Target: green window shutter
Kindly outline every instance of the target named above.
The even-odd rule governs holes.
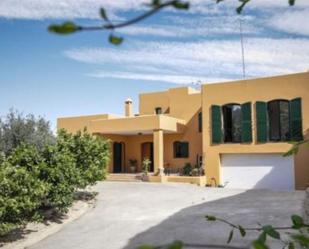
[[[215,144],[221,143],[222,139],[222,135],[221,126],[222,128],[221,119],[221,107],[216,105],[212,105],[211,107],[212,123],[212,143]]]
[[[256,119],[257,137],[257,141],[261,143],[263,143],[267,142],[267,105],[265,102],[261,102],[259,101],[257,102],[256,103]]]
[[[252,129],[251,110],[251,102],[248,102],[241,105],[242,123],[242,142],[247,143],[253,142],[252,141]]]
[[[189,157],[189,143],[187,142],[182,142],[182,157],[187,158]]]
[[[302,119],[301,102],[301,98],[297,98],[290,101],[290,120],[291,140],[294,141],[299,141],[303,140],[302,123]]]

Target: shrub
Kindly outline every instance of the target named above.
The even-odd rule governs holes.
[[[57,141],[57,145],[61,148],[65,148],[73,154],[75,159],[75,163],[80,175],[77,187],[84,188],[89,185],[94,185],[97,181],[105,179],[106,171],[110,156],[109,142],[99,137],[90,135],[85,129],[84,132],[78,132],[73,135],[69,134],[62,129],[58,134]]]
[[[41,165],[40,169],[39,178],[47,184],[49,185],[49,189],[48,194],[42,204],[42,207],[47,208],[53,208],[56,212],[61,213],[67,212],[69,206],[72,204],[75,190],[76,190],[79,177],[79,172],[76,167],[75,162],[74,155],[66,149],[59,149],[57,145],[51,145],[46,147],[42,153],[44,160],[44,164]]]
[[[12,150],[9,157],[0,152],[0,236],[13,229],[25,224],[30,221],[37,221],[42,219],[42,211],[47,208],[55,211],[59,214],[65,213],[74,200],[74,193],[79,188],[84,188],[89,185],[93,185],[97,181],[103,179],[105,175],[105,171],[109,158],[109,143],[101,138],[92,136],[85,132],[74,135],[61,131],[58,136],[56,144],[47,145],[40,149],[32,145],[23,144]]]
[[[191,175],[192,167],[191,163],[188,162],[187,164],[186,162],[183,168],[183,175],[188,176],[190,176]]]
[[[45,183],[36,177],[34,173],[22,167],[17,167],[12,165],[6,160],[0,164],[0,235],[3,235],[11,230],[16,228],[30,221],[37,221],[41,218],[38,211],[41,204],[42,199],[44,199],[47,194],[48,190]]]

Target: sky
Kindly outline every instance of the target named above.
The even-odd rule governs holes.
[[[124,37],[123,45],[117,46],[108,43],[108,32],[102,31],[82,32],[67,36],[58,36],[47,31],[48,25],[69,20],[86,26],[99,25],[104,22],[99,15],[99,8],[104,7],[110,19],[115,23],[122,22],[147,11],[146,0],[0,0],[0,117],[4,117],[11,107],[26,114],[31,113],[42,116],[51,121],[54,130],[57,117],[104,113],[123,114],[124,110],[123,101],[129,97],[133,99],[135,113],[138,112],[138,93],[164,90],[173,87],[221,82],[242,79],[242,58],[240,38],[240,21],[242,24],[246,78],[252,78],[308,71],[309,67],[309,0],[296,0],[296,5],[292,7],[288,6],[288,0],[252,0],[245,8],[241,16],[236,14],[235,9],[240,3],[236,0],[226,0],[217,5],[214,0],[192,0],[189,12],[169,8],[142,22],[116,31],[117,35]]]

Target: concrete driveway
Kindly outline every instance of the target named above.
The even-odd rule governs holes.
[[[275,192],[263,190],[254,190],[246,191],[240,190],[205,188],[187,184],[164,184],[142,183],[105,182],[97,184],[98,198],[96,207],[74,222],[66,226],[59,232],[31,247],[31,249],[118,249],[123,248],[127,249],[136,248],[139,244],[147,243],[159,245],[176,240],[181,240],[187,243],[202,244],[225,244],[230,230],[223,224],[206,222],[204,218],[206,214],[214,215],[228,219],[232,222],[249,227],[255,226],[259,222],[263,224],[284,225],[290,224],[290,215],[296,213],[301,214],[304,192]],[[256,238],[256,234],[251,234],[244,240],[236,233],[232,246],[248,246],[250,239]],[[273,248],[283,248],[271,241]]]

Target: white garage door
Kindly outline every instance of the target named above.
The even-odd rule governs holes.
[[[294,190],[294,161],[293,157],[284,157],[280,154],[221,154],[221,180],[222,184],[226,184],[226,188],[255,189],[262,189],[285,190]]]

